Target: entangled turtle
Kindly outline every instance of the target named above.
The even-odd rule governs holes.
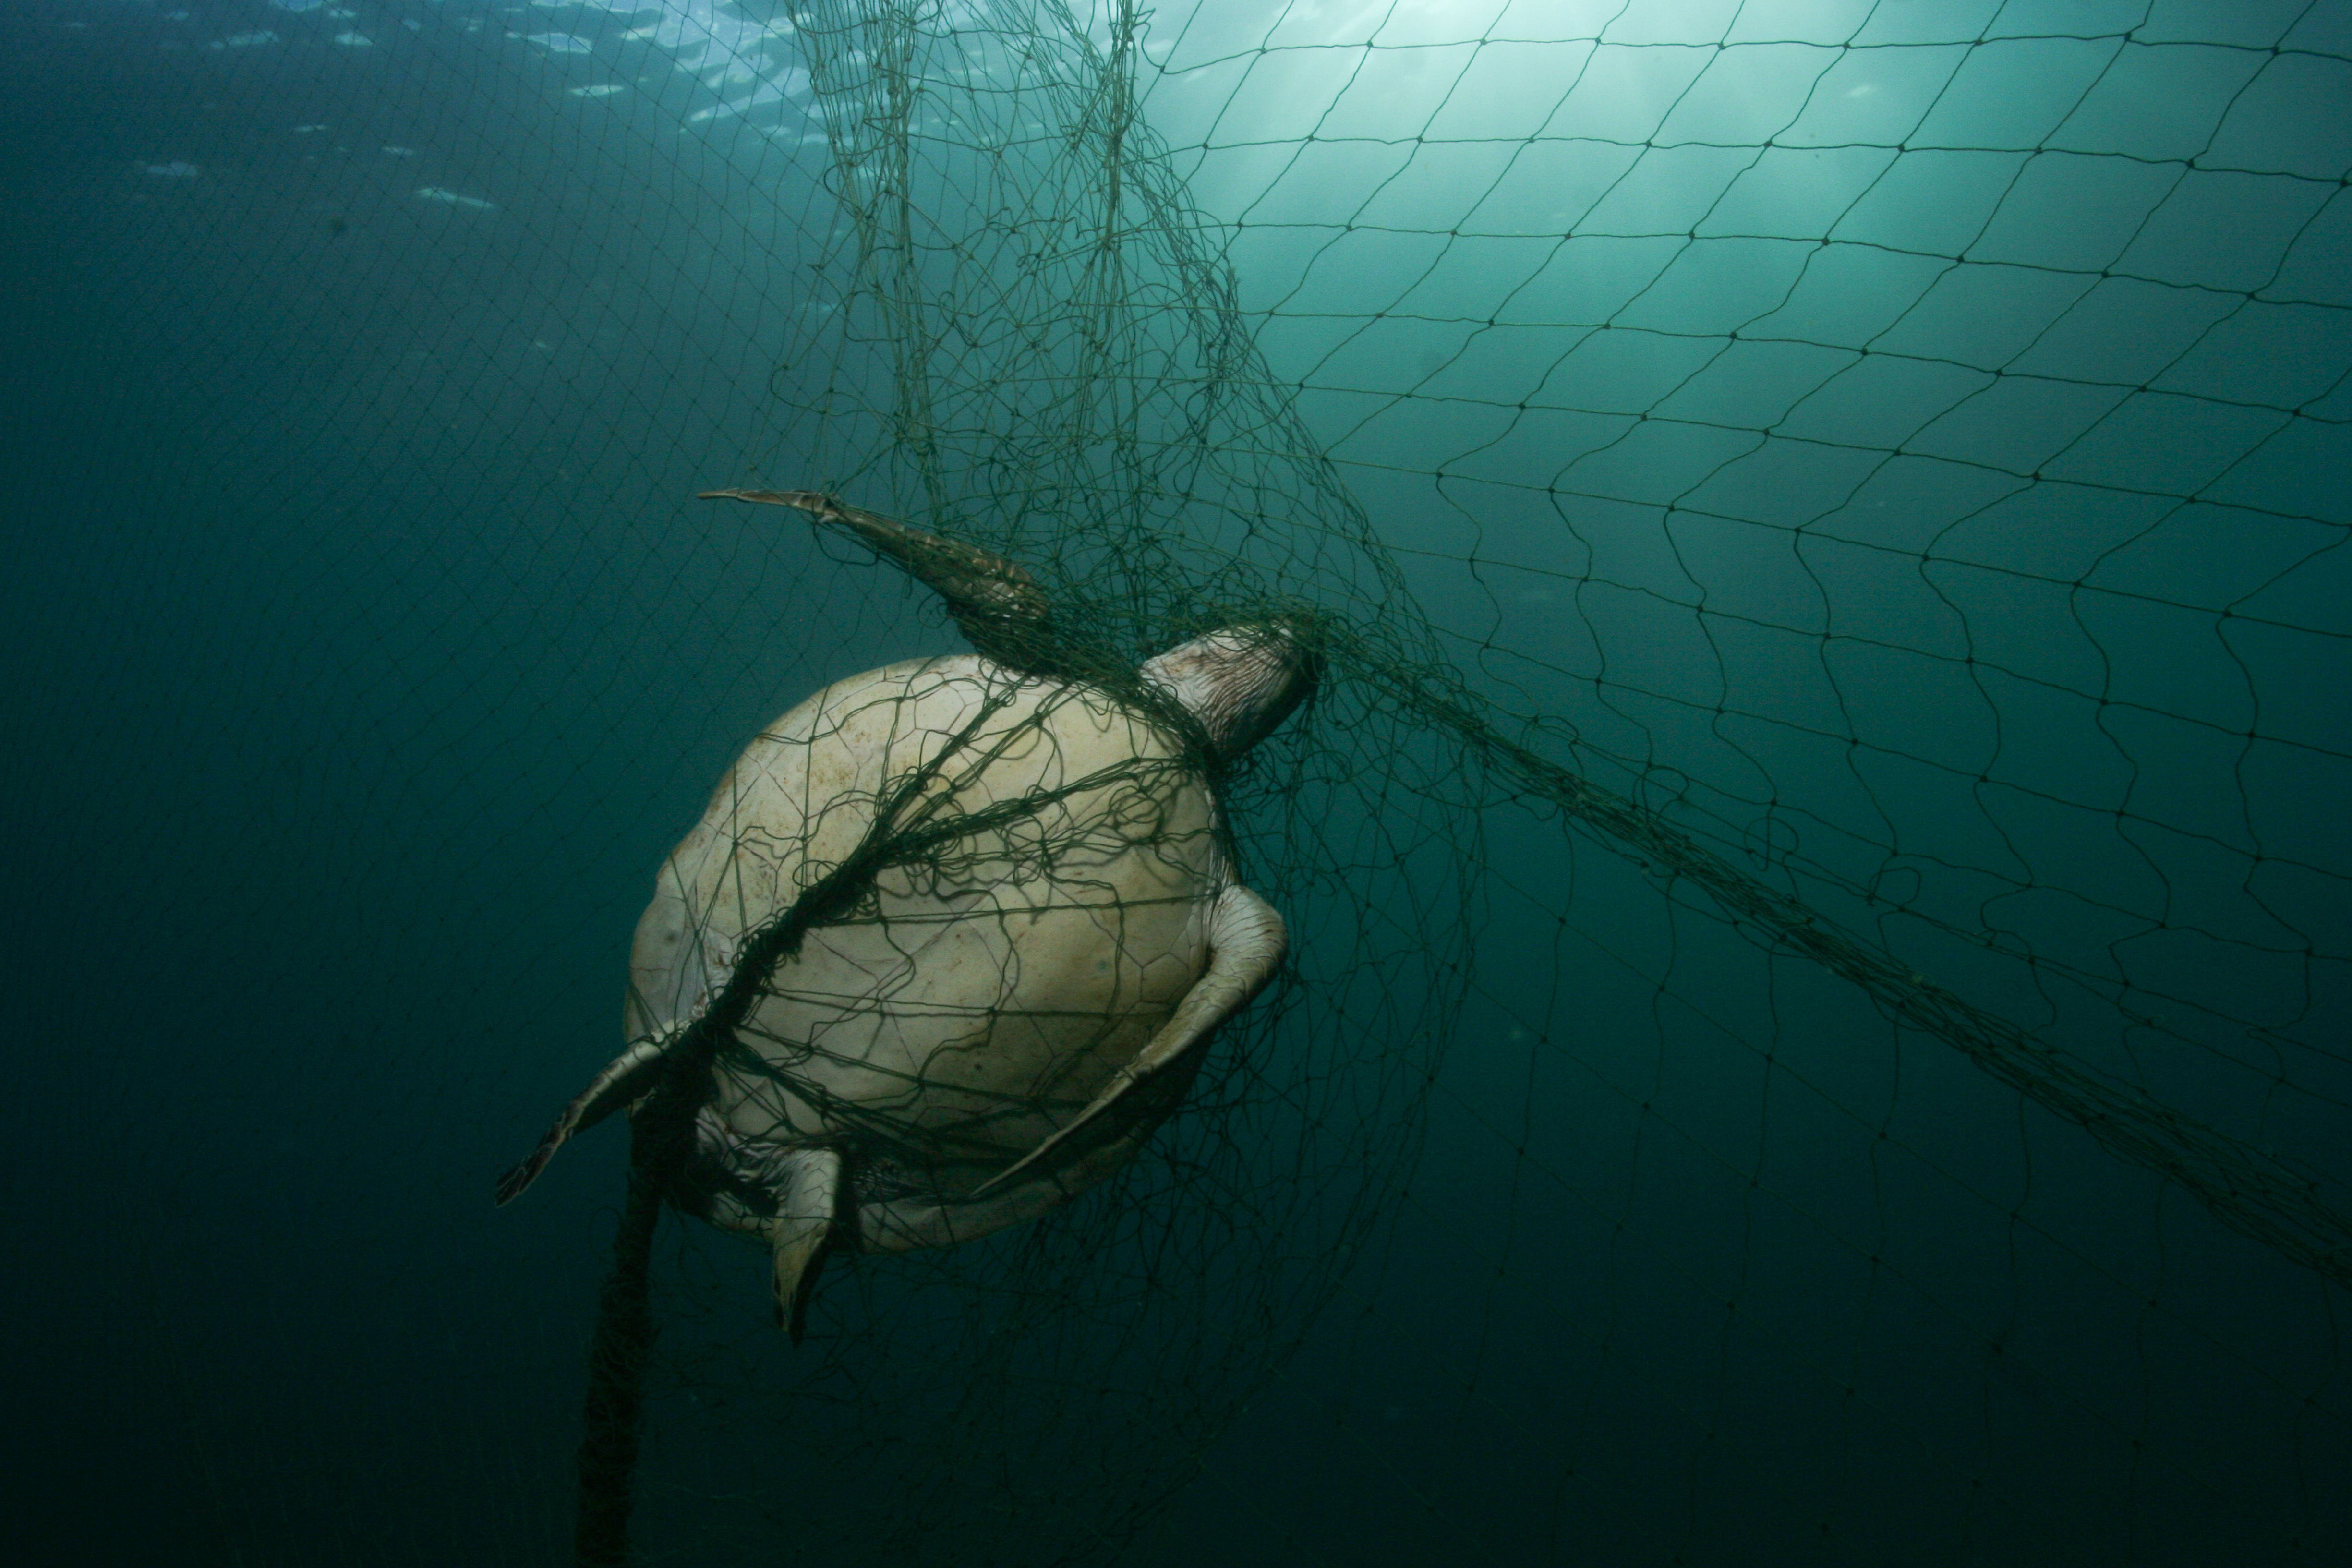
[[[827,686],[753,739],[662,869],[634,940],[624,1050],[562,1112],[532,1155],[499,1183],[501,1204],[521,1193],[566,1139],[626,1104],[643,1120],[665,1087],[680,1134],[664,1182],[671,1204],[771,1247],[778,1315],[796,1334],[824,1248],[887,1251],[956,1244],[1031,1218],[1108,1176],[1181,1100],[1211,1033],[1267,984],[1286,951],[1280,915],[1235,879],[1211,784],[1219,769],[1272,731],[1312,689],[1318,671],[1307,619],[1287,616],[1214,631],[1124,671],[1061,639],[1044,595],[1017,563],[808,491],[723,490],[716,496],[796,507],[856,537],[940,593],[978,654],[901,662]]]

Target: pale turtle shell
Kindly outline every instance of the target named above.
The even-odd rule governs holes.
[[[629,1038],[668,1037],[700,1016],[731,980],[742,944],[871,839],[878,812],[892,801],[892,834],[946,829],[914,859],[884,868],[855,906],[817,926],[759,980],[754,1001],[716,1055],[684,1201],[723,1227],[764,1235],[790,1152],[824,1146],[845,1152],[842,1213],[851,1246],[884,1250],[961,1241],[1035,1215],[1114,1171],[1181,1099],[1200,1054],[1118,1100],[1076,1138],[983,1197],[972,1195],[1072,1122],[1152,1037],[1208,964],[1211,909],[1233,879],[1208,784],[1180,738],[1105,691],[964,656],[898,663],[828,686],[763,730],[723,778],[699,822],[667,859],[635,937],[625,1024]]]

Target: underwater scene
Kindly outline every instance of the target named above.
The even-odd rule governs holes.
[[[2259,0],[18,0],[0,9],[1,516],[10,1089],[0,1099],[8,1556],[43,1568],[639,1565],[2325,1565],[2352,1549],[2352,2]]]

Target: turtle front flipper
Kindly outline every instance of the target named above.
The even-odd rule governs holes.
[[[841,1154],[827,1148],[796,1149],[783,1163],[787,1178],[778,1196],[778,1211],[767,1226],[772,1255],[772,1279],[778,1327],[788,1331],[795,1346],[802,1341],[807,1303],[816,1278],[822,1248],[831,1234],[838,1203],[842,1169]]]
[[[496,1204],[503,1205],[520,1194],[533,1182],[564,1142],[649,1090],[670,1050],[686,1033],[682,1028],[635,1041],[601,1072],[587,1088],[568,1103],[529,1157],[499,1177],[496,1191]]]
[[[1014,668],[1039,672],[1060,653],[1052,637],[1050,604],[1027,570],[1013,561],[980,547],[843,503],[817,491],[727,489],[698,492],[697,499],[727,499],[796,508],[848,532],[939,594],[975,651]]]
[[[1219,894],[1211,910],[1208,932],[1208,967],[1180,1001],[1171,1016],[1131,1062],[1118,1069],[1079,1115],[1016,1163],[973,1190],[975,1199],[1007,1183],[1097,1119],[1138,1082],[1179,1060],[1243,1007],[1270,981],[1286,952],[1286,931],[1281,915],[1249,889],[1231,884]]]

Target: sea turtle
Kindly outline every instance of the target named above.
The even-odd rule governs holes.
[[[1027,1220],[1103,1179],[1129,1158],[1184,1095],[1211,1033],[1267,984],[1285,954],[1284,921],[1234,876],[1212,787],[1219,770],[1276,727],[1313,689],[1318,670],[1309,620],[1286,616],[1218,629],[1124,671],[1062,640],[1043,595],[1017,563],[810,491],[722,490],[706,495],[797,507],[861,540],[939,592],[978,653],[900,662],[829,685],[761,731],[721,781],[702,818],[663,865],[635,937],[624,1026],[630,1044],[562,1113],[532,1155],[499,1183],[500,1204],[519,1194],[567,1138],[625,1105],[640,1113],[666,1082],[682,1130],[666,1184],[670,1203],[771,1247],[779,1318],[795,1332],[824,1249],[890,1251],[955,1244]]]

